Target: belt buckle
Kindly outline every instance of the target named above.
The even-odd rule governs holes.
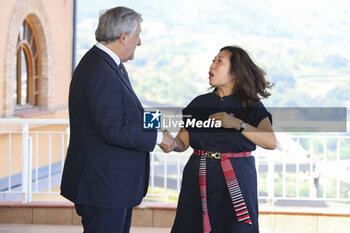
[[[210,158],[221,159],[221,153],[217,152],[212,152],[208,151],[207,153],[207,157]]]

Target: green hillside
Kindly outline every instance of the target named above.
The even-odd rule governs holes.
[[[137,48],[135,59],[126,64],[136,92],[143,99],[184,107],[195,96],[208,91],[208,72],[211,61],[221,47],[231,44],[239,45],[248,50],[256,62],[265,69],[267,76],[275,85],[270,98],[264,101],[266,105],[279,107],[296,106],[350,106],[350,33],[350,1],[283,1],[271,0],[235,1],[229,0],[207,1],[172,1],[168,0],[142,1],[122,1],[106,0],[102,2],[85,0],[78,0],[77,49],[77,61],[95,43],[94,34],[99,10],[112,7],[117,4],[133,8],[142,14],[144,19],[141,37],[143,45]]]

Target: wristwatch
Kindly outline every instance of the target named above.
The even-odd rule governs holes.
[[[240,126],[240,130],[238,131],[242,132],[245,128],[246,130],[247,125],[243,120]]]

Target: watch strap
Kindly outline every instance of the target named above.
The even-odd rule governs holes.
[[[247,124],[243,121],[242,120],[241,126],[239,131],[242,132],[247,126]]]

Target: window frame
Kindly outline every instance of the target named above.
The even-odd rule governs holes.
[[[23,31],[20,30],[17,41],[16,56],[16,75],[15,80],[16,84],[16,92],[17,96],[14,101],[15,103],[15,112],[24,110],[29,109],[39,109],[41,102],[41,61],[40,52],[37,33],[33,24],[28,17],[22,21],[21,27],[23,27]],[[22,101],[22,66],[25,64],[22,64],[22,50],[25,57],[24,59],[26,63],[27,69],[27,99],[25,104],[21,105]]]

